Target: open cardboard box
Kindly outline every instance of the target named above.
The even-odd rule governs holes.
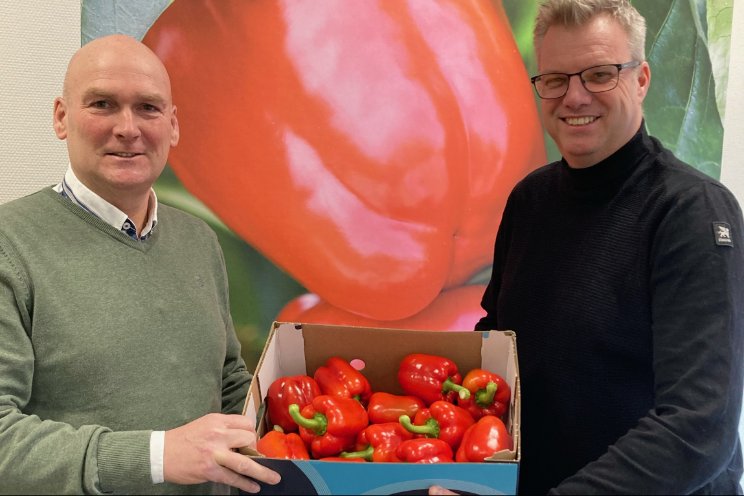
[[[243,452],[282,474],[282,481],[276,486],[262,485],[262,494],[425,494],[429,486],[436,484],[465,494],[516,494],[520,452],[520,389],[515,334],[509,331],[489,331],[481,332],[404,330],[274,322],[269,334],[244,406],[244,414],[255,418],[259,436],[267,431],[264,402],[269,387],[278,377],[305,374],[310,375],[331,356],[339,356],[348,360],[361,360],[364,365],[362,371],[371,384],[373,391],[384,391],[396,394],[404,394],[397,381],[397,369],[402,358],[409,353],[427,353],[448,357],[456,363],[463,376],[471,369],[481,367],[502,375],[511,387],[512,395],[507,426],[514,440],[514,450],[501,452],[484,463],[414,464],[404,463],[361,463],[285,460],[266,458],[255,452]]]

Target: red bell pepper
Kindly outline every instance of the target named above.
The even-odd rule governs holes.
[[[267,397],[268,419],[270,424],[279,426],[286,432],[297,432],[298,427],[289,414],[288,409],[289,405],[294,404],[298,404],[302,408],[308,404],[315,397],[321,394],[321,390],[316,382],[313,378],[306,375],[297,375],[277,378],[270,386],[267,393]]]
[[[452,448],[444,440],[433,438],[417,438],[401,442],[396,451],[396,454],[400,461],[412,463],[449,463],[454,461]]]
[[[401,415],[407,415],[413,418],[419,410],[425,407],[424,403],[420,398],[413,396],[396,395],[385,392],[376,392],[371,395],[367,408],[370,423],[374,424],[391,422],[398,423],[399,419]]]
[[[422,311],[444,288],[457,287],[491,263],[493,240],[509,192],[527,172],[545,163],[544,139],[529,78],[500,0],[362,1],[349,8],[345,0],[309,2],[191,0],[172,2],[143,39],[161,57],[169,72],[181,127],[181,142],[170,152],[169,163],[184,185],[236,233],[306,287],[336,307],[372,318],[393,321]]]
[[[455,363],[445,357],[428,354],[415,353],[405,356],[400,364],[398,372],[398,381],[405,394],[417,396],[422,399],[427,406],[436,401],[442,400],[454,402],[456,395],[464,399],[470,397],[470,392],[460,385],[462,378]]]
[[[485,415],[493,415],[503,418],[509,406],[511,393],[510,388],[504,378],[495,373],[479,368],[468,372],[462,382],[462,386],[468,389],[472,395],[467,399],[457,398],[457,404],[462,407],[468,410],[475,419],[478,419]]]
[[[354,368],[348,361],[338,357],[329,357],[324,366],[318,367],[315,372],[313,377],[319,386],[323,394],[340,397],[353,398],[366,405],[372,393],[370,383],[362,373]]]
[[[290,405],[289,410],[290,415],[299,426],[299,434],[309,447],[314,458],[321,458],[336,455],[353,447],[357,436],[368,424],[368,416],[363,406],[356,399],[338,397],[327,395],[315,396],[311,402],[300,411],[299,405]]]
[[[284,433],[281,428],[275,427],[274,430],[268,432],[257,441],[256,446],[257,451],[266,457],[288,459],[299,459],[308,460],[310,457],[305,444],[301,437],[296,432]]]
[[[407,430],[398,422],[386,422],[388,423],[371,424],[360,433],[357,438],[356,451],[352,452],[342,452],[340,457],[359,457],[374,462],[399,462],[396,452],[398,446],[403,440],[413,439],[413,434]]]
[[[503,421],[495,416],[487,415],[480,419],[466,431],[461,444],[456,453],[456,462],[481,462],[495,453],[499,451],[513,449],[513,441]]]
[[[438,438],[448,443],[454,451],[458,448],[466,430],[476,422],[468,411],[454,404],[444,401],[436,401],[427,408],[420,410],[413,421],[406,415],[400,416],[400,422],[402,426],[412,433],[432,438]]]

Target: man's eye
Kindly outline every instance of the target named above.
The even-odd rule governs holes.
[[[146,104],[148,103],[141,105],[142,110],[148,113],[160,112],[160,108],[158,106],[151,104]]]
[[[100,101],[95,101],[90,104],[94,108],[101,109],[105,109],[110,108],[110,104],[108,101],[102,100],[98,100]]]
[[[559,75],[549,75],[547,76],[543,76],[542,81],[546,88],[558,88],[562,86],[566,83],[566,77]]]
[[[598,71],[587,74],[587,75],[585,80],[591,82],[599,83],[603,83],[608,81],[614,78],[614,74],[609,71]]]

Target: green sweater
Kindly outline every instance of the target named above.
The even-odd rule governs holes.
[[[172,429],[211,412],[240,413],[251,378],[242,359],[229,312],[228,285],[222,254],[215,235],[202,221],[168,206],[159,205],[159,223],[151,238],[136,242],[48,188],[0,206],[0,493],[206,493],[216,487],[151,484],[149,442],[151,431]]]

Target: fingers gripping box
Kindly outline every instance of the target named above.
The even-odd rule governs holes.
[[[384,391],[396,394],[404,394],[397,381],[397,369],[403,357],[410,353],[425,353],[448,357],[455,362],[463,376],[472,368],[485,368],[503,376],[511,387],[512,395],[507,425],[514,442],[514,450],[502,452],[482,463],[415,464],[411,463],[359,463],[272,459],[250,450],[242,451],[282,475],[282,481],[276,486],[262,484],[262,494],[425,494],[431,485],[440,485],[462,494],[516,494],[520,454],[520,391],[515,334],[509,331],[421,331],[275,322],[270,331],[245,403],[244,414],[256,419],[258,435],[263,435],[268,427],[265,416],[265,401],[268,388],[279,377],[305,374],[310,375],[332,355],[363,365],[362,372],[368,379],[374,391]]]

